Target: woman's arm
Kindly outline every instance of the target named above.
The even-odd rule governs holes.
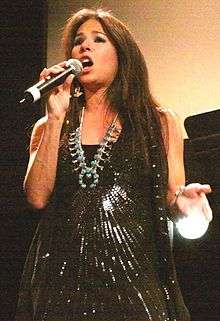
[[[47,100],[47,115],[37,122],[33,130],[30,146],[30,158],[24,182],[24,187],[27,197],[28,202],[36,209],[41,209],[46,206],[53,191],[56,177],[57,164],[60,136],[67,109],[68,109],[70,96],[70,89],[73,78],[73,75],[69,75],[63,84],[55,88],[50,94]],[[45,68],[40,75],[40,79],[43,80],[50,76],[56,75],[64,70],[65,62],[63,62],[58,65],[55,65],[48,69]]]
[[[184,158],[184,145],[181,127],[180,126],[179,120],[177,116],[174,112],[169,109],[163,109],[159,109],[159,114],[163,131],[167,156],[168,164],[168,187],[167,200],[169,207],[174,202],[175,198],[175,194],[179,187],[185,185],[185,181]]]
[[[210,222],[212,218],[212,212],[207,199],[206,194],[211,192],[211,188],[208,184],[204,184],[194,183],[185,186],[184,154],[184,146],[181,127],[180,126],[178,118],[175,113],[170,110],[166,109],[161,109],[160,112],[162,127],[166,129],[166,140],[165,145],[167,146],[168,172],[169,172],[168,179],[168,186],[167,201],[170,208],[175,210],[171,211],[174,215],[183,215],[187,216],[190,215],[196,211],[202,215]]]
[[[24,182],[24,187],[28,201],[33,207],[37,209],[41,209],[45,207],[50,197],[53,190],[55,181],[57,165],[58,152],[60,135],[62,127],[62,123],[57,120],[52,120],[45,116],[45,117],[39,120],[34,127],[31,139],[30,146],[30,157],[28,166]]]

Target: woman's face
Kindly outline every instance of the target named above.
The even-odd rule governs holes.
[[[115,77],[117,72],[118,66],[118,60],[116,50],[108,38],[103,29],[101,25],[98,21],[94,19],[90,19],[83,23],[78,30],[75,38],[74,45],[72,51],[72,57],[81,61],[83,65],[83,71],[79,78],[80,82],[84,87],[85,89],[96,90],[102,88],[107,88],[111,84]]]

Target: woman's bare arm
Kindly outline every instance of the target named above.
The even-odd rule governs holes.
[[[167,199],[168,205],[172,204],[175,198],[175,194],[177,190],[180,186],[185,185],[185,181],[184,158],[184,143],[182,134],[182,130],[180,126],[179,120],[177,116],[174,112],[169,109],[160,109],[159,112],[160,117],[162,126],[164,129],[164,136],[166,140],[165,143],[167,155],[168,163],[168,188]]]
[[[168,186],[167,201],[170,208],[173,209],[172,214],[175,215],[189,216],[193,213],[192,208],[196,209],[198,213],[203,216],[208,220],[206,221],[211,221],[212,217],[212,211],[207,200],[206,195],[211,192],[211,187],[207,184],[192,183],[186,186],[185,185],[184,155],[184,143],[182,135],[182,131],[179,122],[178,118],[175,113],[170,110],[162,110],[161,115],[162,126],[166,125],[167,131],[167,148],[168,168],[169,172],[168,179]]]
[[[57,163],[60,138],[62,127],[69,104],[70,94],[70,89],[73,78],[73,75],[69,75],[63,84],[55,88],[48,97],[46,106],[47,108],[46,113],[48,115],[44,117],[37,122],[33,130],[30,146],[30,157],[26,175],[24,182],[24,187],[27,197],[28,202],[36,209],[41,209],[46,206],[53,191],[56,177]],[[65,62],[64,62],[47,69],[45,68],[40,75],[40,79],[43,80],[52,75],[56,75],[64,70]]]
[[[31,139],[30,146],[30,157],[28,166],[24,182],[24,187],[28,201],[33,207],[37,209],[41,209],[46,206],[53,190],[56,176],[57,162],[59,145],[60,135],[62,127],[62,122],[54,119],[52,120],[46,116],[39,120],[34,127]]]

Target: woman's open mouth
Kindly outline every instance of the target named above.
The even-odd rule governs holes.
[[[83,70],[89,70],[87,69],[93,65],[93,64],[92,60],[90,58],[86,58],[81,61],[82,62]]]

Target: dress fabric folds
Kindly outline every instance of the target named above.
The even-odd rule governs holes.
[[[147,173],[144,169],[144,161],[138,144],[133,145],[128,131],[123,130],[118,140],[112,147],[109,161],[104,164],[104,169],[99,171],[99,184],[94,188],[81,188],[78,182],[78,174],[72,163],[67,141],[63,143],[60,149],[55,189],[50,203],[43,213],[32,243],[26,262],[23,275],[17,311],[16,321],[165,321],[171,320],[184,321],[189,320],[176,279],[174,280],[177,317],[173,320],[169,315],[164,292],[161,286],[158,271],[158,256],[155,239],[155,227],[152,206],[152,182],[150,168]],[[83,145],[87,163],[93,159],[98,146],[88,145]]]

